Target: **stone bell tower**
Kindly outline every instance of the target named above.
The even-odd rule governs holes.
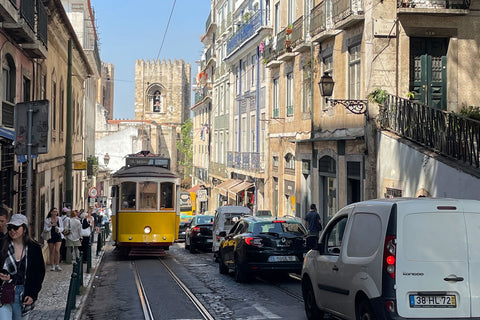
[[[189,113],[191,92],[191,65],[181,60],[167,61],[150,61],[136,60],[135,71],[135,120],[145,120],[154,121],[158,124],[172,125],[178,127],[189,117]]]

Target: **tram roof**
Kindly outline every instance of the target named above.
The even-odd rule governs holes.
[[[120,169],[111,176],[117,178],[149,177],[156,178],[179,178],[173,172],[165,168],[156,166],[150,166],[133,166],[129,167],[125,166]]]

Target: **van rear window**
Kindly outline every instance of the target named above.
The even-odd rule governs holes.
[[[399,225],[400,230],[402,237],[398,240],[402,241],[403,253],[406,259],[412,261],[465,261],[467,248],[466,241],[466,234],[464,218],[462,214],[436,212],[434,213],[418,213],[406,215],[403,220],[403,226]]]

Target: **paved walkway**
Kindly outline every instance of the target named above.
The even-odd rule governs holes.
[[[63,320],[65,316],[65,312],[72,271],[72,264],[60,263],[62,271],[50,271],[50,266],[46,265],[46,272],[44,282],[34,309],[30,315],[29,320]],[[76,295],[76,308],[71,311],[70,319],[75,320],[81,319],[80,318],[84,302],[88,294],[99,265],[103,256],[103,250],[96,256],[97,243],[92,243],[92,261],[90,273],[86,273],[87,265],[85,262],[83,268],[84,275],[83,282],[84,288],[81,288],[80,295]],[[108,240],[106,245],[109,245]]]

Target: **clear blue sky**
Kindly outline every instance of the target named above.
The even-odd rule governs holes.
[[[200,39],[205,32],[205,24],[210,11],[210,0],[159,0],[90,0],[95,13],[100,46],[100,56],[102,61],[114,64],[115,68],[114,119],[134,119],[134,85],[135,63],[136,59],[151,60],[169,60],[182,59],[192,65],[192,77],[196,75],[197,65],[195,61],[200,60],[203,46]],[[161,52],[161,45],[174,2],[176,2]]]

